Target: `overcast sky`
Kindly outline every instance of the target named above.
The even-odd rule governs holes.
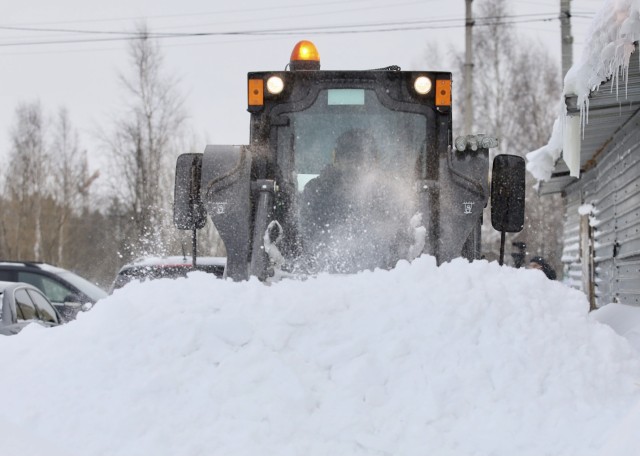
[[[66,106],[84,147],[96,154],[97,143],[94,134],[122,106],[123,94],[116,74],[127,70],[127,42],[112,34],[90,34],[85,31],[120,32],[133,30],[136,22],[145,21],[152,32],[251,32],[279,29],[283,34],[165,38],[161,41],[167,70],[180,78],[180,91],[186,96],[186,106],[194,132],[203,143],[239,144],[248,142],[248,115],[246,111],[246,72],[284,69],[294,44],[301,39],[310,39],[318,46],[324,69],[369,69],[395,64],[405,70],[420,69],[450,70],[446,62],[436,65],[425,57],[429,44],[446,51],[452,47],[463,51],[465,0],[273,0],[269,1],[247,0],[242,2],[191,0],[114,0],[98,2],[87,0],[24,0],[20,1],[2,0],[0,27],[0,157],[5,156],[10,145],[9,136],[17,103],[39,99],[46,112],[53,113],[61,106]],[[559,0],[508,1],[518,31],[543,44],[560,64]],[[575,41],[574,58],[579,55],[592,17],[603,0],[572,0],[572,28]],[[475,11],[482,0],[474,0]]]

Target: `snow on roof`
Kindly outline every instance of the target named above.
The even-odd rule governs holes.
[[[35,264],[41,269],[52,273],[58,274],[62,272],[66,272],[66,270],[62,268],[50,264],[44,263],[39,263]]]
[[[131,263],[124,266],[123,268],[142,266],[155,266],[162,265],[166,266],[173,265],[192,265],[192,256],[167,256],[163,257],[153,256],[146,256],[148,257],[139,258]],[[226,257],[197,256],[195,261],[199,264],[204,265],[219,265],[223,266],[226,265]]]
[[[633,43],[640,39],[640,0],[605,0],[604,4],[593,20],[581,59],[571,67],[565,76],[561,108],[548,144],[537,150],[527,154],[527,168],[538,181],[550,180],[556,161],[562,156],[569,168],[571,176],[579,177],[580,167],[580,142],[581,128],[588,124],[589,95],[607,81],[613,78],[617,89],[621,76],[623,84],[626,79],[630,57],[635,47]],[[566,96],[576,96],[580,110],[580,116],[568,116],[564,102]]]
[[[19,335],[0,339],[0,357],[4,367],[0,380],[0,391],[4,391],[0,420],[29,433],[29,442],[10,441],[11,456],[50,454],[45,442],[53,441],[68,455],[214,455],[237,456],[276,455],[503,455],[606,455],[617,431],[627,438],[629,454],[640,454],[637,432],[640,416],[635,410],[640,401],[640,353],[613,330],[590,317],[585,296],[537,271],[499,267],[496,262],[456,260],[438,267],[433,257],[423,256],[411,264],[402,261],[395,270],[366,272],[351,276],[321,276],[304,281],[285,280],[268,286],[254,280],[237,283],[194,271],[188,278],[128,284],[70,323],[56,328],[26,327]],[[31,447],[43,441],[40,452]]]

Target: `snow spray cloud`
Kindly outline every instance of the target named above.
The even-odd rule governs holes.
[[[426,230],[421,225],[421,217],[417,212],[416,189],[409,171],[393,172],[377,160],[356,166],[328,166],[315,181],[310,182],[301,206],[300,216],[306,254],[304,260],[311,272],[328,272],[351,273],[364,269],[392,268],[399,259],[413,259],[422,251]]]

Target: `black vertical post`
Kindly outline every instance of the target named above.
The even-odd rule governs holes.
[[[571,30],[571,0],[561,0],[560,5],[561,40],[561,54],[562,74],[561,76],[563,79],[567,72],[572,65],[573,55],[572,48],[573,42],[573,38]]]
[[[505,230],[501,231],[501,237],[500,252],[499,265],[502,266],[504,261],[505,240]]]
[[[472,0],[465,0],[466,9],[465,32],[465,53],[464,76],[465,95],[464,128],[464,135],[470,135],[473,125],[473,99],[472,95],[473,87],[473,50],[472,27],[474,26],[474,22],[472,12]]]
[[[197,247],[197,228],[194,227],[192,231],[192,264],[194,268],[196,267]]]

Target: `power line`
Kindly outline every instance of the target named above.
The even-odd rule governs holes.
[[[369,11],[375,9],[388,9],[393,7],[395,11],[399,7],[420,4],[424,4],[424,1],[410,1],[412,2],[396,3],[392,5],[373,6],[324,11],[300,14],[291,14],[284,16],[261,17],[260,22],[262,23],[267,21],[286,20],[296,19],[308,17],[314,17],[339,14],[365,11]],[[257,21],[254,19],[243,19],[241,20],[226,20],[223,22],[199,24],[191,24],[159,27],[155,27],[156,30],[163,30],[194,27],[213,26],[253,22]]]
[[[284,36],[304,33],[311,35],[379,33],[417,30],[462,28],[466,25],[458,19],[432,19],[426,20],[376,23],[354,24],[308,27],[294,27],[274,29],[265,29],[230,31],[202,32],[129,32],[106,30],[61,29],[5,26],[0,26],[0,29],[39,32],[52,32],[80,34],[111,35],[106,38],[58,39],[35,41],[11,42],[0,42],[0,47],[64,44],[73,44],[154,38],[159,39],[216,36]],[[495,26],[539,22],[548,22],[560,19],[555,13],[536,13],[532,14],[476,17],[474,26]]]
[[[0,29],[19,31],[50,32],[63,32],[83,34],[116,34],[135,33],[140,34],[140,32],[128,32],[108,30],[94,30],[78,29],[56,28],[48,28],[0,25]],[[366,24],[333,25],[331,26],[318,26],[313,28],[319,29],[354,27],[393,25],[422,23],[425,24],[429,23],[458,22],[464,20],[458,17],[453,17],[449,19],[441,18],[415,21],[387,22],[378,22]],[[499,20],[515,18],[534,17],[542,16],[547,17],[552,17],[555,13],[547,12],[549,13],[534,13],[514,15],[488,16],[474,18],[476,22],[486,20]],[[155,32],[158,35],[178,35],[178,33],[170,33],[166,32],[160,33]],[[249,31],[244,32],[219,32],[222,33],[252,33]],[[186,35],[190,36],[194,33],[183,33],[182,35]],[[273,30],[262,30],[259,32],[268,32]],[[152,35],[152,32],[146,32],[146,34]],[[283,29],[274,29],[280,31]],[[416,2],[409,2],[412,4]],[[581,13],[575,13],[576,15]]]
[[[430,22],[450,22],[457,23],[464,19],[457,16],[453,16],[449,18],[443,17],[429,20],[419,21],[423,23]],[[192,27],[201,26],[213,26],[220,25],[220,23],[209,23],[205,24],[199,24],[183,25],[167,27],[156,28],[156,30],[163,30]],[[275,18],[266,18],[263,20],[288,19],[293,19],[301,17],[308,17],[308,15],[291,15],[282,17]],[[339,13],[357,11],[352,9],[347,10],[333,11],[318,13],[313,15],[314,17],[319,15]],[[534,14],[523,14],[516,17],[537,16],[535,15],[549,16],[557,13],[536,13]],[[225,25],[233,23],[246,22],[253,22],[256,20],[245,20],[241,21],[234,21],[230,22],[228,21],[224,22]],[[412,23],[412,21],[402,21],[395,24],[405,24]],[[510,17],[512,16],[496,16],[495,19],[500,18]],[[369,25],[381,25],[373,23]],[[492,18],[490,17],[486,17],[485,19]],[[399,6],[404,4],[396,4]],[[386,23],[382,23],[383,26]]]
[[[19,23],[11,24],[15,26],[44,25],[61,24],[88,23],[97,23],[108,22],[125,21],[129,22],[139,20],[172,18],[185,17],[199,17],[211,15],[246,13],[247,9],[241,9],[223,10],[194,13],[185,13],[161,15],[154,15],[97,19],[84,19],[65,21],[52,21],[29,23]],[[343,5],[346,3],[362,3],[366,0],[338,0],[333,1],[303,4],[301,5],[277,5],[259,8],[251,8],[250,12],[272,11],[286,9],[295,9],[319,6],[335,5],[336,4]],[[422,3],[417,1],[415,3]]]
[[[270,12],[282,10],[309,9],[319,6],[343,5],[362,3],[366,0],[340,0],[320,3],[309,3],[298,5],[292,5],[272,6],[260,8],[223,10],[198,13],[193,13],[158,15],[153,15],[113,18],[99,19],[88,19],[65,21],[54,21],[27,23],[0,24],[0,29],[26,30],[34,25],[46,25],[84,23],[98,23],[122,21],[132,22],[185,17],[198,17],[239,13],[257,13],[265,11]],[[380,5],[374,5],[352,8],[282,16],[260,17],[259,22],[306,17],[316,17],[320,15],[337,14],[348,12],[357,12],[392,8],[396,10],[400,7],[421,4],[422,6],[426,2],[434,2],[440,0],[414,0],[408,2]],[[214,25],[253,22],[257,19],[244,19],[242,20],[226,20],[220,23],[206,24],[198,24],[207,26]],[[153,27],[157,29],[185,28],[193,25],[179,25],[175,26]]]
[[[0,25],[0,30],[19,31],[72,33],[77,34],[102,34],[113,35],[134,34],[135,32],[75,29],[61,28],[46,28],[29,26],[24,25]],[[411,2],[397,3],[393,5],[372,6],[357,8],[353,8],[295,15],[261,18],[260,22],[275,20],[293,19],[304,17],[316,17],[320,15],[334,14],[350,12],[357,12],[366,10],[394,8],[425,3],[422,1],[409,1]],[[200,24],[196,26],[212,26],[251,22],[255,22],[255,19],[245,19],[237,21],[226,21],[218,23]],[[155,27],[154,30],[165,30],[179,28],[193,27],[195,25],[177,25],[179,26],[161,27]],[[327,6],[325,5],[339,4],[343,5],[346,2],[327,2],[329,3],[306,4],[305,7],[316,5]],[[252,10],[252,12],[264,10],[272,11],[275,8],[259,8]],[[157,17],[169,17],[192,16],[192,14],[186,15],[154,16]],[[221,13],[236,12],[246,12],[243,10],[228,10]],[[163,34],[156,32],[148,32],[149,36]],[[352,3],[359,3],[363,0],[358,0]],[[132,18],[135,19],[145,19],[144,17]],[[215,13],[206,13],[203,15],[213,14]],[[137,38],[140,36],[132,36],[132,38]]]

